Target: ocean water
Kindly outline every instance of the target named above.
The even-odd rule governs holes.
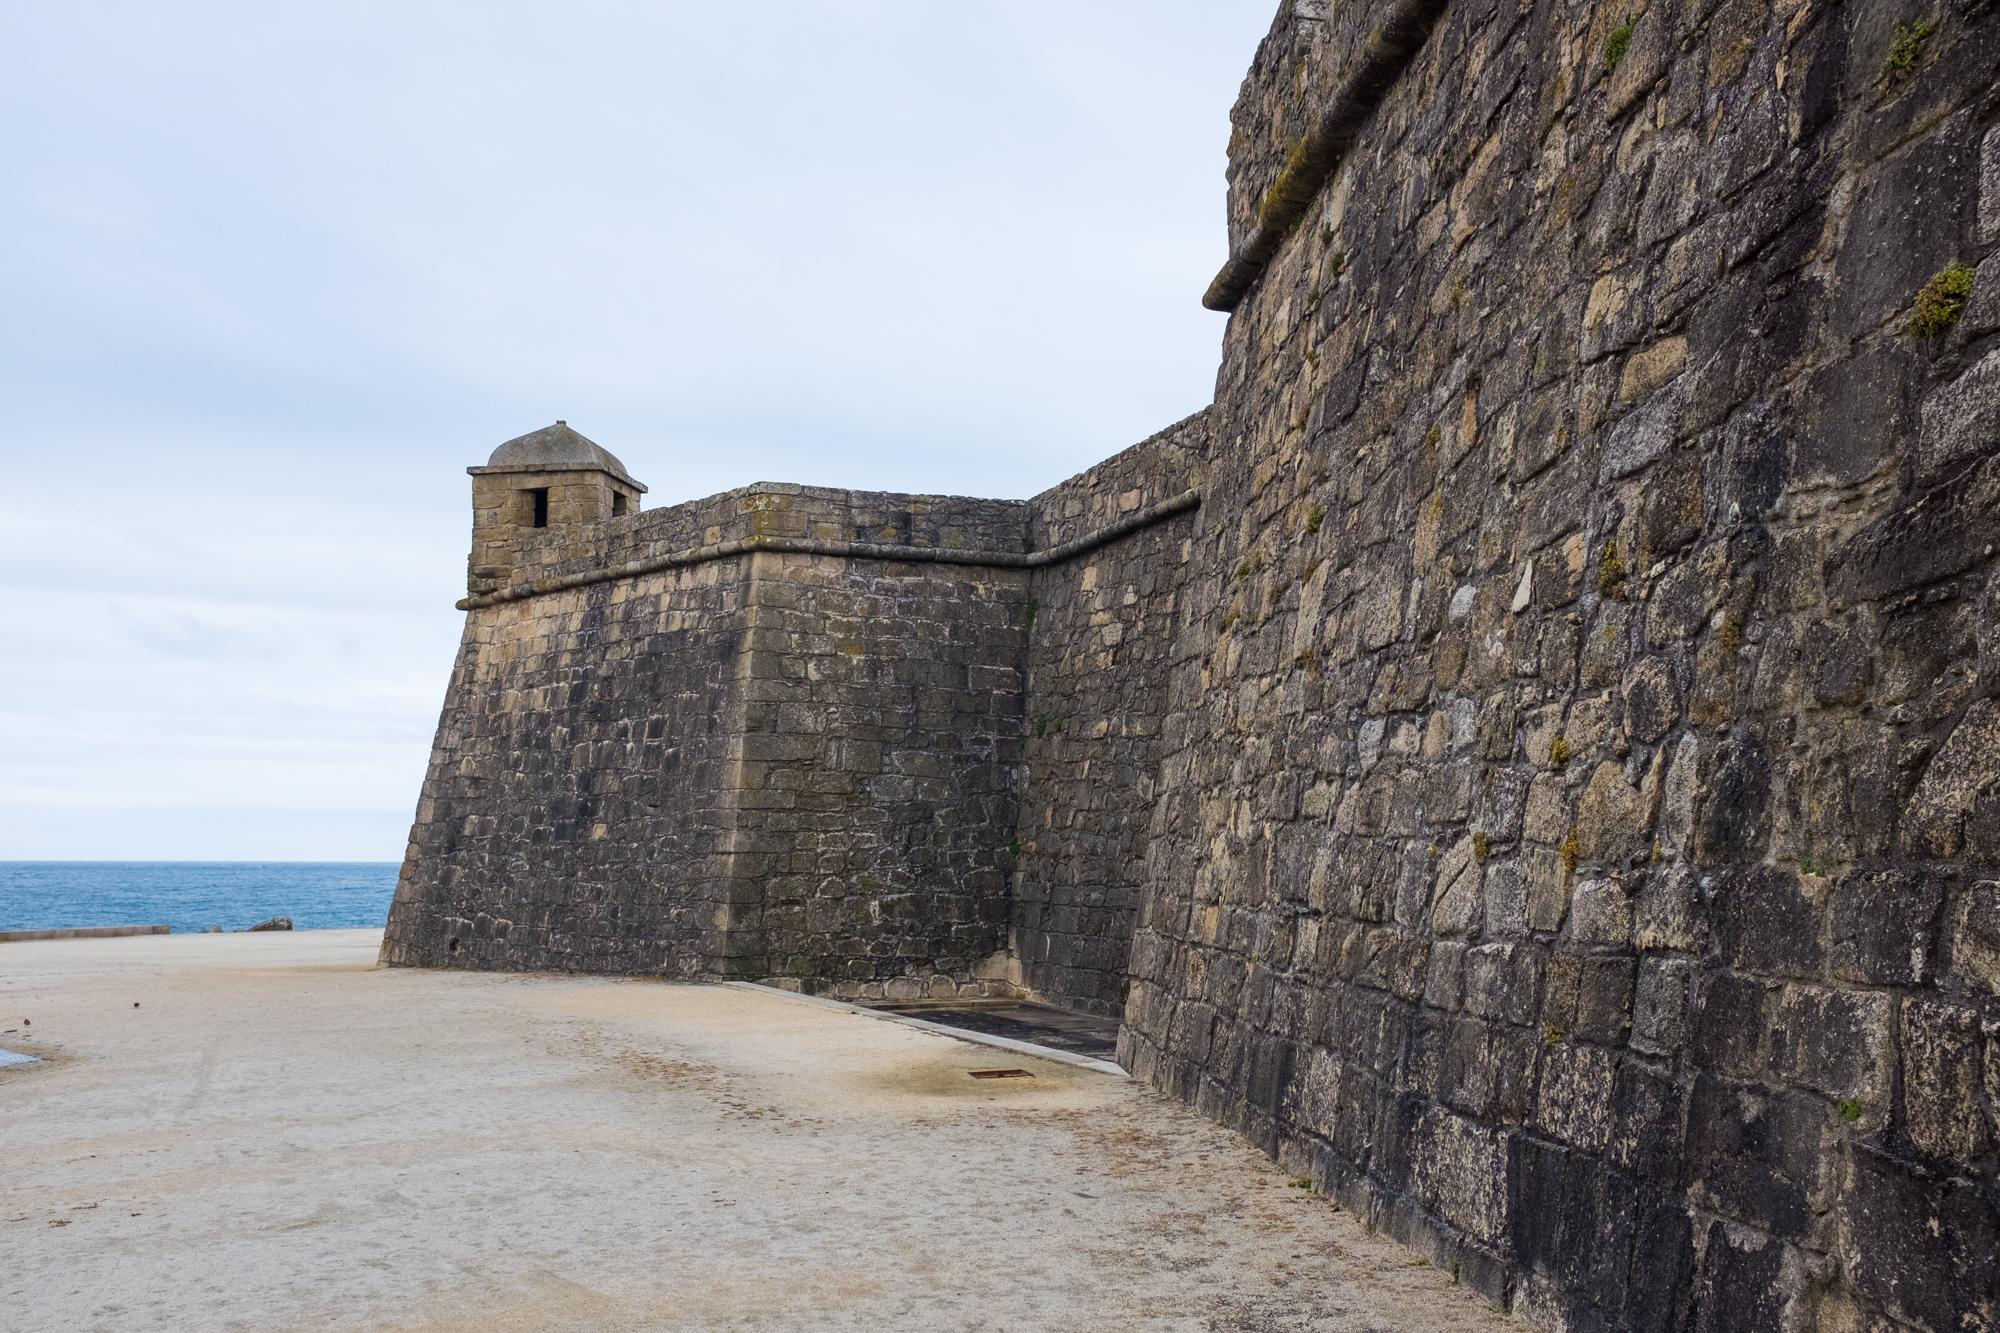
[[[202,931],[213,925],[237,931],[275,916],[291,916],[296,929],[378,927],[385,924],[398,872],[398,863],[164,862],[0,862],[0,930],[39,930],[104,925],[168,924],[175,933]]]

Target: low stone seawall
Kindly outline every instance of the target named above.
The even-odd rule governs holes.
[[[156,924],[65,928],[37,930],[0,931],[0,943],[11,943],[53,940],[93,939],[170,934],[172,929],[168,925]]]

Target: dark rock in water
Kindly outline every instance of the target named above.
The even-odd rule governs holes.
[[[245,933],[272,931],[290,931],[294,928],[291,918],[282,916],[272,918],[246,929]]]

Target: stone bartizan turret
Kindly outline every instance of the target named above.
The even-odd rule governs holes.
[[[477,597],[507,588],[515,576],[524,540],[533,540],[536,529],[572,528],[637,513],[646,487],[631,477],[616,456],[560,421],[505,442],[495,450],[485,465],[466,469],[473,479],[474,527],[468,567],[468,594]]]

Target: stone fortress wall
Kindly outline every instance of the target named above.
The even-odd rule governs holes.
[[[1128,951],[1143,881],[1154,752],[1165,702],[1164,673],[1137,668],[1164,659],[1192,519],[1192,484],[1207,441],[1198,416],[1028,502],[866,493],[765,483],[670,508],[532,528],[533,502],[490,498],[495,476],[528,495],[555,476],[589,513],[593,485],[625,487],[624,466],[560,423],[502,447],[501,456],[554,448],[606,463],[473,468],[477,506],[466,627],[384,946],[389,963],[747,978],[858,999],[973,997],[1022,992],[1110,1015],[1123,1011]]]
[[[1125,1018],[1120,1054],[1133,1073],[1234,1126],[1453,1276],[1548,1328],[1623,1330],[2000,1328],[2000,86],[2000,7],[1987,0],[1636,0],[1631,4],[1286,0],[1233,112],[1228,259],[1206,300],[1232,314],[1210,409],[1030,502],[1011,504],[759,487],[668,510],[509,538],[518,565],[476,591],[384,953],[390,961],[758,977],[851,995],[1026,994]]]

